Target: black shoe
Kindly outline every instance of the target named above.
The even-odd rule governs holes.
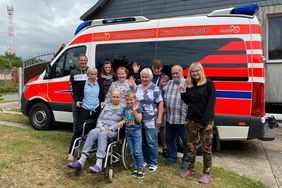
[[[132,173],[133,178],[134,177],[138,177],[138,170],[136,169],[134,169]]]
[[[167,149],[163,149],[162,154],[164,158],[167,158]]]
[[[145,173],[143,172],[145,171],[138,170],[137,174],[137,178],[141,179],[144,178]]]
[[[176,163],[176,161],[168,159],[165,161],[166,166],[167,165],[171,165]]]

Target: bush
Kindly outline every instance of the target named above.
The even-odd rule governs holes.
[[[18,85],[8,84],[10,85],[0,85],[0,93],[17,93],[18,91]]]

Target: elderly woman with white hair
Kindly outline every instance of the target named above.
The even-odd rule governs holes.
[[[142,135],[143,139],[142,148],[145,162],[144,166],[149,166],[148,171],[152,172],[156,171],[158,166],[158,129],[161,125],[162,121],[163,107],[163,99],[159,87],[152,82],[153,76],[152,71],[148,68],[144,68],[140,73],[141,80],[141,84],[137,86],[136,93],[137,99],[140,103],[140,106],[142,110]]]
[[[98,83],[97,76],[98,76],[98,72],[96,68],[92,67],[87,69],[87,73],[88,79],[84,82],[80,83],[77,90],[74,90],[73,96],[76,106],[78,109],[78,122],[76,126],[75,127],[72,139],[70,144],[69,151],[69,160],[73,160],[73,155],[72,157],[71,152],[75,139],[81,136],[83,127],[83,124],[85,120],[92,119],[96,121],[101,111],[101,103],[104,102],[105,95],[104,95],[102,83]],[[92,126],[88,126],[86,132],[87,133],[96,126],[96,123],[93,123]]]

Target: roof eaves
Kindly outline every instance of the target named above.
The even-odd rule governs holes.
[[[80,17],[81,20],[86,21],[90,19],[92,17],[94,17],[94,15],[98,14],[103,8],[110,0],[98,0],[96,4],[92,7]]]

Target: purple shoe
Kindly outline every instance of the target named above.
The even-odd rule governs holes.
[[[97,165],[93,165],[95,166],[90,166],[89,169],[90,173],[100,173],[102,171],[100,167]]]
[[[181,171],[180,175],[182,178],[191,177],[193,177],[195,175],[195,171],[191,170],[187,170],[182,172]]]
[[[203,184],[208,184],[211,179],[211,176],[208,174],[204,174],[200,177],[199,182]]]
[[[79,170],[83,170],[81,169],[83,168],[81,164],[78,160],[73,162],[68,163],[68,165],[67,166],[71,168],[75,169],[79,171]]]

